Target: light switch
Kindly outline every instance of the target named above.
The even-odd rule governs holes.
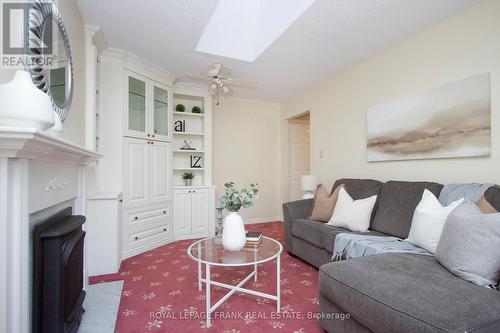
[[[320,150],[319,155],[320,159],[323,159],[324,158],[324,154],[323,150]]]

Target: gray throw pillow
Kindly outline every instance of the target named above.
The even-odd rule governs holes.
[[[471,201],[466,200],[460,205],[449,215],[442,232],[435,254],[436,259],[446,268],[454,274],[477,285],[493,288],[499,283],[500,275],[500,254],[497,249],[500,249],[500,213],[486,214],[482,214],[478,207]]]

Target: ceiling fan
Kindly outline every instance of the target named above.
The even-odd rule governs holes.
[[[231,92],[232,88],[253,89],[257,89],[257,83],[249,81],[245,82],[235,78],[230,78],[231,74],[231,69],[221,63],[214,63],[208,72],[206,76],[202,75],[194,74],[190,73],[186,73],[186,77],[196,81],[200,81],[207,82],[209,87],[210,92],[216,97],[216,105],[219,106],[221,94],[227,94]]]

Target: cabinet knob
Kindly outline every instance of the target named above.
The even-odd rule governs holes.
[[[166,232],[168,230],[165,228],[162,230]]]
[[[191,192],[195,193],[197,191],[194,190]]]
[[[166,214],[166,211],[164,209],[163,214]]]
[[[148,132],[147,137],[150,137],[150,134]]]
[[[190,189],[188,192],[189,193],[191,193]]]
[[[134,237],[134,240],[138,240],[139,238],[138,237]]]
[[[153,134],[152,136],[154,139],[155,135],[155,134]]]
[[[137,220],[138,219],[137,215],[135,218],[134,216],[134,220]]]

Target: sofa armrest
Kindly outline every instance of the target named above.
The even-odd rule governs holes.
[[[292,235],[292,224],[294,220],[300,219],[304,219],[308,217],[310,213],[313,202],[313,199],[306,199],[302,200],[288,202],[283,204],[283,214],[285,226],[285,248],[293,254]]]

